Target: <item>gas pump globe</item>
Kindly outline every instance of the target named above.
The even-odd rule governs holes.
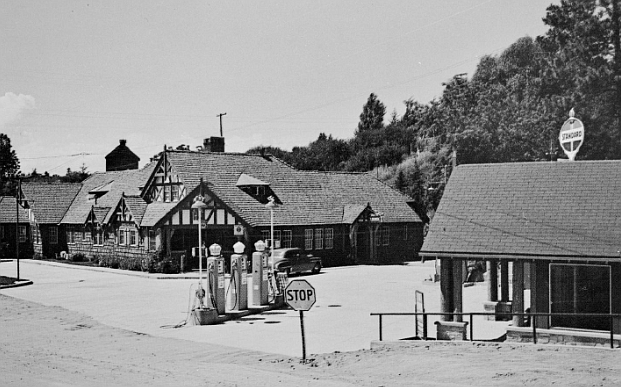
[[[245,246],[242,242],[238,242],[233,245],[234,253],[237,254],[243,254],[245,250]]]
[[[210,244],[209,251],[211,256],[215,257],[219,257],[222,249],[221,246],[215,243],[211,245]]]
[[[261,252],[265,251],[266,245],[261,239],[254,244],[255,248],[256,251]]]

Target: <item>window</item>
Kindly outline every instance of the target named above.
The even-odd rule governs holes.
[[[58,244],[58,228],[55,226],[51,226],[49,229],[49,236],[50,244]],[[21,239],[21,228],[20,230],[20,241]]]
[[[279,230],[274,230],[274,244],[275,248],[280,248],[284,246],[282,246],[281,237],[281,231]]]
[[[164,201],[166,202],[170,202],[171,200],[171,187],[172,186],[168,185],[164,187]]]
[[[87,240],[86,231],[86,227],[83,227],[82,232],[82,241],[86,241]]]
[[[174,185],[171,187],[172,193],[172,200],[173,202],[177,202],[179,199],[179,187],[178,185]]]
[[[266,243],[266,246],[269,246],[270,234],[270,230],[262,230],[261,232],[263,241]]]
[[[126,230],[122,229],[119,229],[119,233],[118,242],[119,245],[126,245],[126,234],[125,236]]]
[[[3,239],[4,237],[4,226],[2,225],[0,225],[0,239]]]
[[[323,249],[323,229],[317,228],[319,229],[315,229],[315,249]]]
[[[407,241],[408,239],[408,226],[406,225],[404,225],[404,230],[403,228],[404,233],[403,236],[403,240]]]
[[[149,250],[151,251],[155,251],[156,249],[156,240],[155,231],[153,230],[149,230]]]
[[[68,244],[72,244],[75,243],[73,231],[71,226],[67,226],[66,233],[65,231],[66,237],[66,239]]]
[[[390,227],[385,225],[381,227],[382,229],[382,244],[385,246],[389,245],[390,239]]]
[[[19,242],[22,243],[27,241],[27,227],[25,226],[19,226]]]
[[[290,230],[283,230],[282,233],[283,233],[282,237],[283,237],[282,241],[282,245],[281,247],[285,248],[289,248],[291,247],[292,239],[292,231]]]
[[[313,230],[311,229],[305,229],[305,249],[308,250],[312,250],[313,248]]]
[[[103,230],[99,229],[100,230],[94,230],[93,233],[93,245],[103,245]]]
[[[136,230],[131,230],[129,233],[129,239],[130,245],[135,246],[138,244],[137,238],[137,234]]]
[[[334,236],[334,232],[332,228],[326,228],[325,231],[325,249],[333,249],[334,245],[334,240],[333,242]]]

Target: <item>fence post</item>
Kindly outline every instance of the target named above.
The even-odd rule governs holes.
[[[474,341],[473,334],[473,313],[470,313],[470,341]]]
[[[379,314],[379,341],[382,341],[383,337],[382,336],[382,314]]]
[[[610,318],[610,345],[611,349],[614,349],[614,319],[611,313]]]
[[[532,325],[533,337],[533,343],[536,344],[537,344],[536,324],[536,322],[535,315],[534,317],[531,311],[530,313],[530,320]]]

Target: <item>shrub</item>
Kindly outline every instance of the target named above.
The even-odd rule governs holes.
[[[76,253],[71,256],[71,260],[74,262],[81,262],[85,261],[85,255],[82,253]]]
[[[120,259],[119,264],[119,268],[125,270],[141,270],[141,259],[136,257],[130,257],[128,258]]]

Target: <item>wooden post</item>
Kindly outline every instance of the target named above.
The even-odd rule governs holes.
[[[453,265],[451,260],[447,258],[440,259],[440,267],[441,273],[440,277],[441,299],[441,312],[445,313],[449,313],[453,312]],[[449,315],[442,315],[440,319],[443,321],[452,321],[452,317]]]
[[[463,271],[463,261],[460,259],[454,259],[453,264],[453,313],[463,313]],[[458,322],[462,322],[464,317],[460,314],[453,314],[453,321]]]
[[[300,322],[301,326],[302,346],[302,360],[305,361],[306,359],[306,355],[305,338],[304,319],[303,311],[301,309],[300,312]],[[380,340],[381,342],[381,337]]]
[[[488,285],[488,301],[494,302],[498,301],[498,265],[497,260],[488,260],[488,276],[489,280]]]
[[[513,313],[524,313],[524,265],[523,261],[513,261],[513,279],[512,283],[513,291],[512,309]],[[513,314],[513,326],[518,327],[524,326],[524,316]]]
[[[504,260],[501,260],[500,264],[501,272],[501,302],[508,302],[509,300],[509,286],[508,261]]]

